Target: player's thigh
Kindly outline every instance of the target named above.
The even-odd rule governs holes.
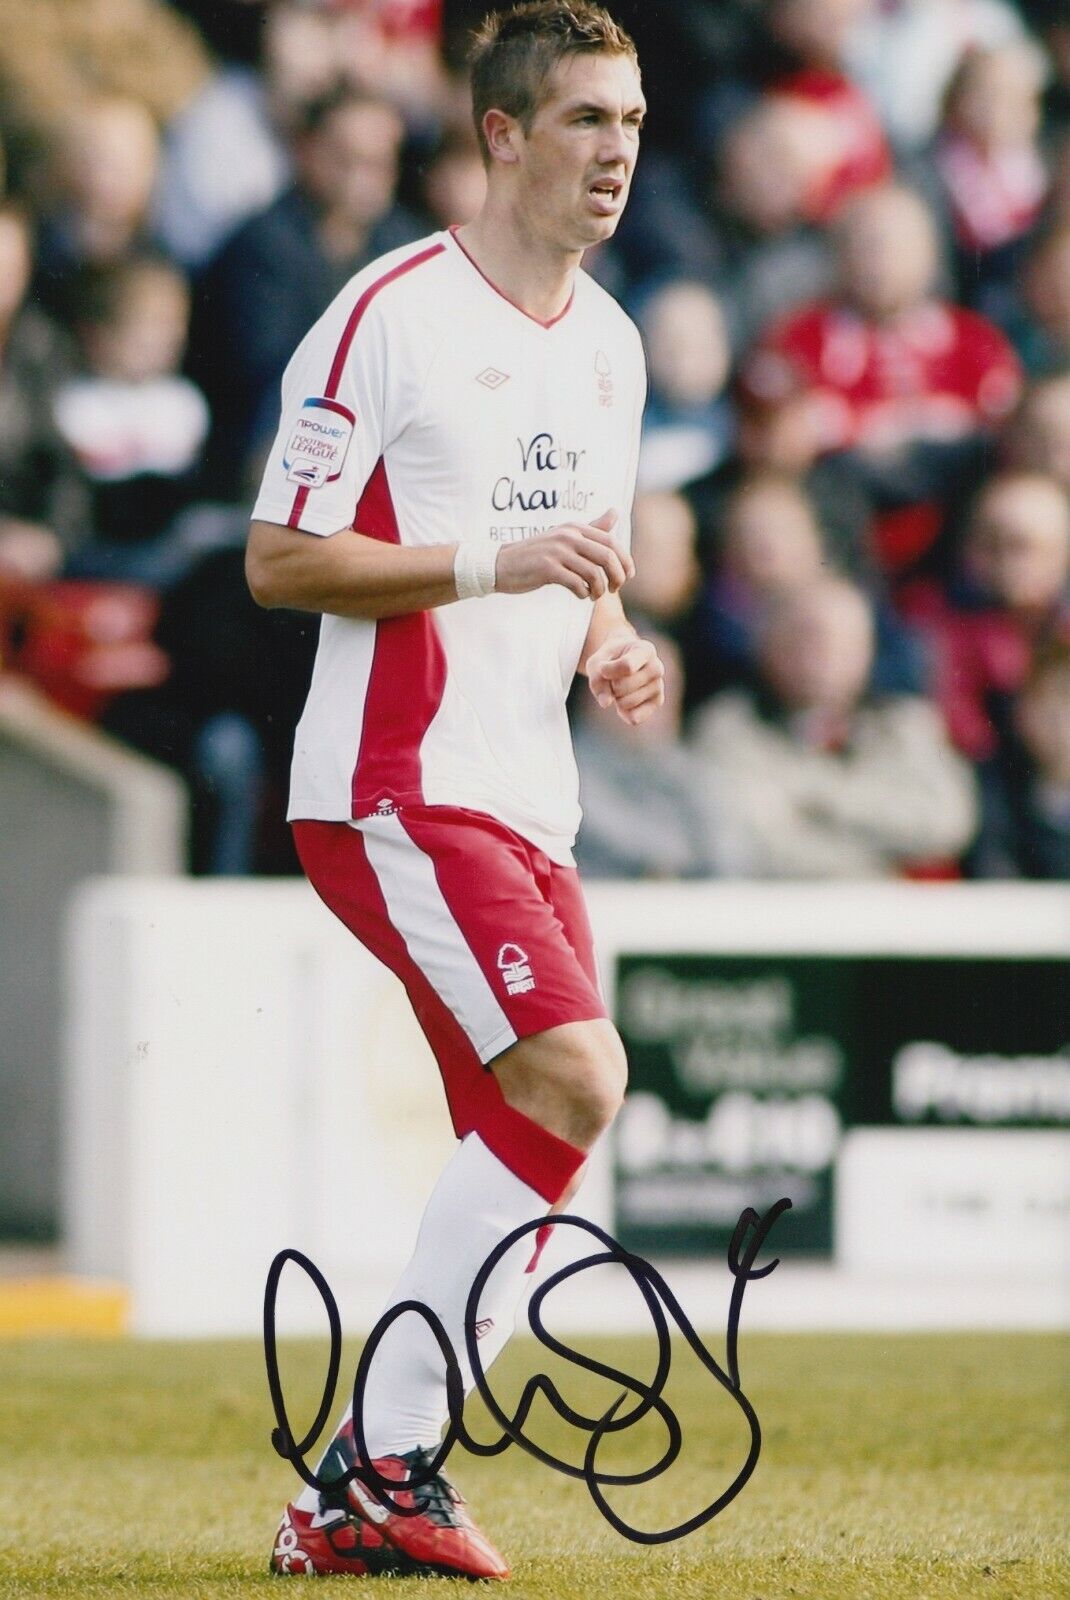
[[[606,1018],[601,992],[576,951],[551,899],[547,858],[494,818],[457,808],[411,806],[394,819],[369,819],[362,825],[373,854],[380,839],[392,852],[391,863],[405,878],[406,902],[398,904],[397,917],[419,915],[420,932],[426,944],[434,930],[445,948],[459,934],[485,984],[501,1022],[492,1048],[481,1047],[481,1057],[487,1064],[518,1041],[562,1025]],[[428,893],[416,904],[420,880],[428,880]]]

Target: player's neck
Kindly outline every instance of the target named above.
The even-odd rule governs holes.
[[[532,317],[547,322],[556,319],[568,304],[573,288],[575,273],[582,258],[582,251],[564,251],[533,234],[512,215],[488,204],[474,220],[457,230],[457,238],[479,269],[501,293]]]

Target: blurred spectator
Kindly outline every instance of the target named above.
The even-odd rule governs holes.
[[[727,824],[744,855],[748,874],[763,877],[882,877],[956,858],[971,840],[975,826],[974,784],[967,764],[949,747],[934,707],[914,696],[874,697],[867,693],[874,653],[873,613],[861,591],[844,579],[822,577],[785,592],[771,610],[763,629],[760,648],[761,685],[757,691],[728,691],[714,699],[694,720],[694,743],[720,777]]]
[[[814,508],[836,567],[855,576],[866,570],[869,531],[873,506],[847,454],[821,454],[818,436],[811,424],[810,394],[798,383],[794,389],[763,399],[741,387],[737,396],[735,454],[710,473],[688,485],[686,491],[695,508],[701,530],[704,556],[713,560],[712,536],[724,521],[726,502],[742,481],[754,473],[768,472],[795,479]]]
[[[776,75],[766,92],[794,108],[800,127],[799,151],[803,164],[804,186],[801,209],[805,219],[823,224],[831,220],[851,195],[891,177],[891,157],[879,117],[864,92],[843,73],[844,51],[852,26],[869,7],[869,0],[766,0],[767,27],[786,58],[786,70]]]
[[[36,290],[45,305],[69,324],[76,319],[79,276],[86,268],[101,268],[117,263],[148,242],[148,213],[157,171],[158,139],[155,123],[144,105],[134,98],[100,97],[89,101],[68,120],[58,152],[58,202],[43,220],[40,235]]]
[[[1008,0],[880,0],[864,7],[844,44],[844,57],[848,72],[866,90],[894,144],[902,151],[919,150],[935,132],[946,87],[968,50],[995,49],[1024,35],[1021,18]]]
[[[965,437],[1001,421],[1018,398],[1021,377],[1015,356],[998,330],[984,319],[931,297],[937,266],[937,245],[932,215],[920,196],[901,186],[888,186],[855,199],[846,210],[836,231],[840,286],[838,301],[811,306],[774,328],[747,368],[748,386],[761,398],[789,392],[801,379],[811,394],[810,420],[822,449],[856,448],[864,455],[886,458],[920,441],[944,442]]]
[[[441,229],[462,225],[473,218],[482,205],[486,188],[486,175],[474,132],[470,127],[448,131],[440,141],[426,163],[422,183],[423,202],[433,226]]]
[[[759,629],[770,604],[786,590],[815,580],[828,562],[823,537],[811,502],[797,478],[772,470],[756,470],[743,475],[726,495],[718,530],[720,538],[687,635],[689,699],[693,703],[725,687],[751,683],[755,675]]]
[[[159,586],[166,578],[154,543],[194,495],[198,467],[208,428],[208,408],[202,393],[179,372],[188,334],[190,297],[184,276],[165,260],[139,256],[99,271],[82,298],[79,327],[84,374],[59,388],[54,408],[60,433],[76,457],[91,488],[91,529],[94,540],[77,552],[68,570],[79,576],[126,579]]]
[[[599,709],[584,685],[579,688],[574,702],[573,727],[584,817],[574,852],[581,871],[588,877],[679,879],[723,875],[734,870],[722,827],[718,779],[681,739],[683,677],[679,656],[671,640],[652,633],[665,669],[665,702],[642,725],[630,726],[614,713]]]
[[[206,272],[195,306],[189,369],[208,397],[213,416],[208,483],[219,498],[241,498],[253,455],[270,439],[276,424],[279,380],[293,350],[353,273],[373,258],[421,235],[421,222],[394,203],[403,122],[389,103],[343,88],[308,109],[294,144],[297,183],[266,210],[241,226]]]
[[[901,611],[925,632],[933,650],[935,691],[955,744],[975,759],[991,758],[1009,725],[1009,704],[1027,675],[1035,650],[1070,627],[1070,501],[1058,482],[1036,473],[1006,472],[992,479],[980,493],[970,519],[960,569],[946,591],[932,581],[909,585],[899,598]]]
[[[755,682],[761,628],[768,609],[784,592],[811,582],[824,572],[845,570],[821,524],[814,501],[799,478],[771,467],[745,471],[726,494],[718,527],[719,544],[709,557],[709,573],[685,632],[688,669],[688,703],[693,706],[720,688]],[[924,663],[918,644],[884,601],[875,606],[876,642],[872,686],[885,692],[920,692],[924,682]]]
[[[982,828],[970,862],[974,877],[1070,880],[1070,643],[1052,645],[1039,656],[1021,690],[1013,710],[1013,732],[996,758],[982,772]]]
[[[639,318],[646,346],[650,389],[644,421],[639,470],[639,487],[651,490],[673,490],[713,469],[726,455],[732,434],[731,409],[723,393],[731,360],[724,318],[718,298],[703,284],[678,279],[655,290],[643,301]]]
[[[435,48],[440,25],[438,0],[376,0],[372,3],[309,6],[306,0],[282,0],[256,5],[259,72],[248,59],[251,35],[219,11],[221,0],[192,0],[186,5],[213,39],[238,50],[239,60],[228,60],[167,128],[156,213],[161,239],[174,256],[189,268],[203,267],[232,230],[275,200],[292,178],[288,141],[308,108],[342,85],[391,100],[412,128],[429,137],[448,113],[449,86]],[[243,0],[222,0],[223,12],[254,12]],[[219,161],[221,147],[241,154],[235,160]]]
[[[950,217],[954,238],[958,293],[964,302],[998,316],[1022,256],[1023,243],[1037,223],[1049,184],[1038,141],[1042,68],[1036,52],[1021,42],[993,50],[968,52],[948,88],[943,126],[932,156]]]
[[[751,473],[741,481],[727,502],[722,535],[721,578],[726,590],[733,590],[750,613],[783,591],[814,580],[828,561],[813,505],[796,479],[771,471]]]
[[[163,0],[7,0],[0,0],[0,95],[13,122],[48,144],[67,120],[89,97],[139,100],[160,127],[188,103],[211,71],[208,54],[195,29]]]
[[[403,115],[410,129],[435,127],[449,92],[439,48],[442,32],[442,0],[335,0],[340,58],[348,69],[348,79],[357,89],[387,97]]]
[[[1059,221],[1042,235],[1030,254],[1021,278],[1022,309],[1014,331],[1015,341],[1028,373],[1041,377],[1064,367],[1070,362],[1070,219]]]
[[[81,530],[85,508],[79,478],[54,424],[52,402],[56,386],[70,370],[71,354],[59,331],[26,298],[33,270],[31,231],[27,215],[13,203],[0,203],[0,571],[32,580],[51,576],[61,564],[63,543],[71,543]]]
[[[744,384],[757,399],[768,401],[792,394],[802,385],[809,402],[797,425],[811,427],[818,451],[850,451],[854,468],[879,511],[897,515],[875,533],[875,547],[883,568],[896,570],[918,560],[934,542],[942,524],[941,506],[957,499],[970,488],[985,464],[988,432],[1012,410],[1021,389],[1018,359],[1002,333],[985,318],[932,296],[938,258],[932,211],[915,192],[895,184],[851,200],[836,226],[840,297],[805,308],[774,327],[744,368]]]
[[[687,612],[694,597],[700,574],[697,556],[697,529],[691,505],[683,495],[671,492],[639,492],[633,508],[631,549],[636,571],[626,590],[626,602],[629,615],[650,621],[660,628],[671,629]]]
[[[291,163],[283,133],[294,106],[311,101],[331,89],[334,82],[333,62],[325,62],[321,39],[326,21],[303,7],[279,3],[257,11],[261,71],[240,62],[226,62],[205,83],[194,99],[169,122],[165,132],[153,219],[162,243],[187,269],[200,269],[236,227],[276,199],[291,179]],[[227,11],[254,14],[252,7],[233,0]],[[219,160],[220,150],[240,152],[234,160]]]
[[[832,284],[832,258],[823,235],[805,215],[806,177],[806,122],[788,101],[771,100],[760,103],[728,127],[719,147],[713,200],[722,217],[722,261],[718,272],[730,312],[734,341],[745,349],[763,331],[770,320],[826,291]]]
[[[1057,480],[1070,495],[1070,368],[1039,380],[1028,387],[1004,434],[1004,443],[1009,465],[1022,470],[1045,474]]]

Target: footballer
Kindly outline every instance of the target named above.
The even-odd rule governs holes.
[[[581,269],[584,251],[613,236],[628,198],[646,110],[634,42],[601,6],[582,0],[533,0],[489,16],[475,35],[471,64],[475,123],[487,171],[486,203],[474,220],[391,252],[357,273],[300,344],[284,376],[282,418],[254,511],[247,553],[248,583],[257,602],[323,614],[311,689],[296,733],[288,814],[304,872],[330,910],[401,979],[439,1065],[458,1146],[429,1196],[413,1254],[390,1301],[421,1300],[441,1318],[471,1388],[464,1333],[465,1301],[480,1265],[507,1233],[562,1208],[577,1188],[589,1150],[620,1109],[627,1075],[624,1048],[606,1012],[572,850],[581,811],[565,701],[578,671],[605,713],[638,724],[662,702],[662,665],[625,619],[619,592],[634,571],[628,547],[646,377],[639,333],[617,303]],[[444,1358],[424,1319],[413,1314],[392,1323],[370,1369],[362,1410],[370,1458],[417,1515],[397,1517],[358,1480],[322,1494],[306,1487],[284,1513],[270,1558],[273,1572],[508,1577],[508,1567],[444,1474],[406,1491],[438,1446],[447,1412]],[[504,1346],[549,1226],[530,1250],[512,1250],[486,1285],[477,1333],[484,1368]],[[357,1462],[348,1410],[318,1470],[328,1483]]]

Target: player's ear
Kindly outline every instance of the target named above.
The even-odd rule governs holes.
[[[516,164],[519,158],[519,141],[521,130],[518,120],[498,109],[491,108],[483,116],[483,131],[492,162],[497,161],[507,165]]]

